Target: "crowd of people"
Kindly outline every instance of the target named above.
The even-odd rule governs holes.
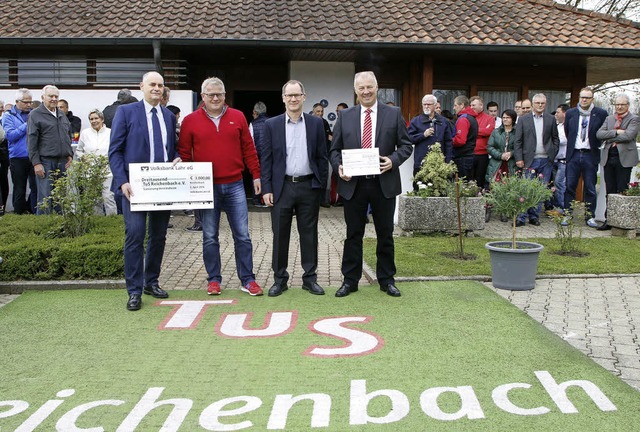
[[[456,165],[459,175],[489,190],[492,182],[520,172],[539,178],[555,190],[546,213],[569,220],[579,178],[583,178],[588,226],[608,230],[606,221],[600,226],[594,219],[597,171],[602,166],[607,194],[621,192],[627,189],[632,169],[638,162],[636,143],[640,118],[629,112],[630,98],[624,94],[616,96],[614,115],[594,106],[592,89],[582,88],[577,106],[559,105],[551,115],[544,94],[537,94],[501,111],[496,102],[485,103],[480,97],[457,96],[452,104],[455,116],[443,109],[434,94],[422,97],[422,113],[406,123],[398,107],[378,101],[378,85],[374,72],[359,72],[354,77],[355,106],[339,103],[333,131],[324,117],[324,105],[315,104],[311,113],[302,112],[306,96],[303,82],[291,79],[281,87],[285,113],[269,119],[265,103],[256,102],[250,125],[242,112],[227,105],[225,84],[219,78],[207,78],[201,85],[202,104],[179,123],[180,109],[168,104],[170,92],[159,72],[147,72],[139,85],[144,98],[138,102],[127,88],[120,91],[114,104],[88,112],[89,128],[80,131],[80,119],[74,116],[54,85],[44,86],[41,105],[36,108],[29,89],[17,89],[14,105],[3,107],[0,140],[6,140],[6,152],[0,152],[0,181],[2,206],[8,197],[7,172],[12,173],[14,213],[46,214],[56,210],[48,203],[52,182],[74,162],[88,154],[108,155],[110,170],[103,186],[101,214],[122,214],[125,222],[124,270],[128,295],[127,310],[140,310],[143,294],[166,299],[169,294],[158,284],[170,215],[170,211],[132,211],[130,201],[133,191],[129,178],[129,163],[205,162],[213,165],[214,208],[198,210],[192,231],[202,231],[208,295],[221,295],[223,288],[219,237],[220,219],[224,211],[233,236],[237,274],[242,290],[253,296],[264,295],[253,274],[253,245],[249,234],[247,196],[242,174],[248,171],[252,179],[253,205],[270,208],[273,238],[272,270],[275,279],[267,294],[275,298],[289,289],[288,257],[291,231],[294,215],[300,238],[303,289],[320,296],[325,290],[317,283],[319,206],[343,205],[346,228],[342,265],[343,282],[335,295],[340,298],[357,292],[362,273],[363,235],[371,214],[376,233],[376,274],[381,290],[393,298],[401,295],[394,278],[396,272],[393,233],[396,198],[401,192],[400,165],[414,153],[414,175],[434,143],[440,144],[446,159]],[[350,175],[343,162],[343,151],[376,148],[380,157],[372,174]],[[539,225],[542,204],[518,216],[517,225]]]

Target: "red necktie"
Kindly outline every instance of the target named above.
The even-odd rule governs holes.
[[[371,115],[372,109],[365,109],[366,116],[365,117],[362,138],[362,148],[372,148],[372,126]]]

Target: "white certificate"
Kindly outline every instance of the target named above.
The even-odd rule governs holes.
[[[342,158],[343,172],[345,176],[377,175],[381,173],[380,168],[379,148],[373,147],[374,148],[358,149],[342,149]]]
[[[130,182],[133,192],[130,202],[132,211],[147,211],[185,209],[208,209],[213,208],[213,183],[212,164],[207,162],[183,163],[178,163],[174,166],[170,161],[166,163],[135,163],[129,164],[129,172]]]

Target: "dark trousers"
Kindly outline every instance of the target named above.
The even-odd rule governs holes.
[[[468,180],[471,180],[472,171],[473,171],[474,158],[473,154],[468,156],[463,156],[454,158],[454,162],[458,170],[458,175],[460,178],[464,177]],[[486,173],[486,167],[485,170]]]
[[[131,211],[130,201],[124,196],[122,204],[125,227],[124,260],[124,270],[127,289],[129,294],[142,294],[143,287],[157,284],[160,273],[162,260],[165,247],[167,227],[170,216],[170,211]],[[147,236],[146,255],[144,244],[146,234]]]
[[[274,282],[283,285],[287,283],[290,275],[287,271],[291,229],[293,215],[295,211],[298,232],[300,237],[300,244],[301,264],[304,271],[302,278],[304,284],[310,284],[317,281],[318,245],[318,228],[319,206],[323,189],[312,189],[312,181],[307,181],[294,183],[286,179],[281,194],[271,210],[271,215],[273,238],[272,268],[274,272]]]
[[[475,180],[476,184],[481,188],[485,189],[486,179],[486,174],[488,166],[489,160],[489,156],[486,154],[483,155],[479,154],[475,154],[473,157],[473,164],[471,173],[470,180]]]
[[[8,174],[10,162],[8,157],[5,152],[5,155],[0,158],[0,205],[6,206],[9,193],[9,189]]]
[[[620,163],[618,155],[612,155],[610,154],[604,167],[604,175],[606,186],[606,194],[620,193],[628,189],[633,167],[623,167]]]
[[[13,185],[13,205],[15,214],[35,213],[35,208],[37,200],[37,188],[33,166],[28,158],[12,158],[10,161],[10,168]],[[27,199],[26,194],[27,183],[30,188],[30,195]]]
[[[363,251],[363,239],[367,216],[367,210],[370,204],[377,238],[376,258],[377,256],[376,272],[378,281],[381,286],[395,283],[394,278],[396,271],[395,263],[393,234],[394,226],[393,220],[397,198],[385,198],[382,191],[379,177],[367,179],[360,177],[352,198],[344,201],[344,214],[347,227],[347,233],[344,245],[342,267],[344,282],[356,288],[362,275]]]
[[[596,188],[598,165],[593,159],[591,152],[581,152],[578,150],[574,150],[571,159],[567,161],[566,170],[566,189],[564,197],[564,208],[569,209],[572,201],[576,199],[576,191],[580,176],[583,178],[584,190],[584,195],[583,200],[586,204],[586,208],[591,216],[595,216],[595,210],[597,201]]]

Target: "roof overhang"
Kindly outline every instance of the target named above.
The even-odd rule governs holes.
[[[603,84],[609,82],[623,81],[640,78],[640,58],[603,57],[589,57],[587,60],[587,85]]]

